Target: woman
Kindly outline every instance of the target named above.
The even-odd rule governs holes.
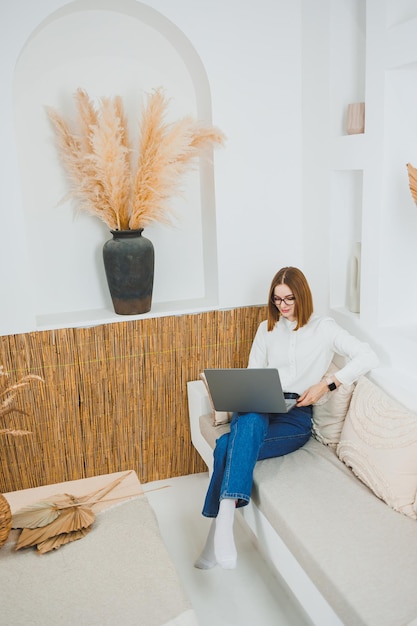
[[[311,435],[312,405],[342,384],[351,384],[378,364],[378,358],[366,343],[361,342],[339,326],[333,319],[314,315],[311,291],[304,275],[298,268],[288,267],[281,269],[272,280],[268,301],[268,319],[260,324],[251,349],[248,366],[254,368],[278,368],[284,392],[298,397],[297,404],[286,414],[234,413],[229,432],[220,437],[216,442],[213,471],[203,509],[203,516],[214,518],[204,550],[194,565],[201,569],[209,569],[217,564],[227,569],[234,569],[237,557],[233,533],[234,508],[247,505],[250,499],[254,468],[257,460],[281,456],[297,450],[307,442]],[[324,377],[336,353],[346,358],[346,365],[330,377]]]

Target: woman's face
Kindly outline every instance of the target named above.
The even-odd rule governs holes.
[[[290,321],[296,321],[295,310],[295,298],[291,290],[288,286],[284,284],[280,284],[275,287],[273,294],[273,301],[275,305],[278,309],[281,315]]]

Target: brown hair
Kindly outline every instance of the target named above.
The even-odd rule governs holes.
[[[291,290],[295,298],[295,305],[294,314],[297,320],[297,324],[294,330],[297,330],[305,325],[310,318],[313,312],[313,301],[311,291],[306,278],[300,270],[294,267],[284,267],[277,272],[271,283],[268,300],[268,331],[272,331],[280,317],[280,312],[272,300],[276,286],[283,284],[287,285]]]

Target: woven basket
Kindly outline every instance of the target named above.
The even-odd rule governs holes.
[[[7,539],[11,529],[12,523],[12,516],[9,504],[6,498],[0,493],[0,548],[4,545]]]

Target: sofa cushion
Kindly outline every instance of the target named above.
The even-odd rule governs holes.
[[[376,385],[363,376],[357,384],[345,422],[337,450],[338,457],[380,498],[394,509],[415,519],[417,518],[416,504],[417,484],[417,415],[408,410],[391,398]]]
[[[324,398],[313,406],[312,432],[314,437],[323,444],[328,445],[335,448],[339,442],[341,433],[355,386],[354,384],[347,385],[341,384],[335,391],[327,393]],[[330,376],[336,372],[339,368],[332,363],[328,371],[325,376]]]
[[[415,589],[417,570],[417,526],[415,521],[394,511],[372,493],[337,457],[332,449],[311,438],[304,447],[288,455],[258,462],[255,468],[252,498],[306,572],[341,618],[344,624],[354,624],[370,626],[400,626],[410,623],[417,615],[417,596]]]
[[[232,414],[231,412],[221,411],[217,411],[214,406],[211,395],[204,372],[200,373],[200,378],[203,382],[206,388],[208,397],[212,408],[212,420],[214,426],[218,426],[226,424],[230,421]]]
[[[334,450],[311,438],[304,447],[286,456],[259,461],[255,466],[252,499],[345,624],[356,624],[363,626],[404,626],[417,617],[417,595],[414,590],[417,576],[417,550],[413,549],[417,542],[417,526],[414,520],[399,514],[374,495],[337,456]],[[200,417],[200,426],[203,436],[213,448],[219,435],[229,430],[230,424],[213,428],[211,415]]]
[[[212,414],[208,414],[206,415],[200,416],[199,421],[200,426],[200,430],[203,436],[212,448],[214,449],[216,440],[223,434],[230,431],[230,423],[225,423],[214,427]]]

